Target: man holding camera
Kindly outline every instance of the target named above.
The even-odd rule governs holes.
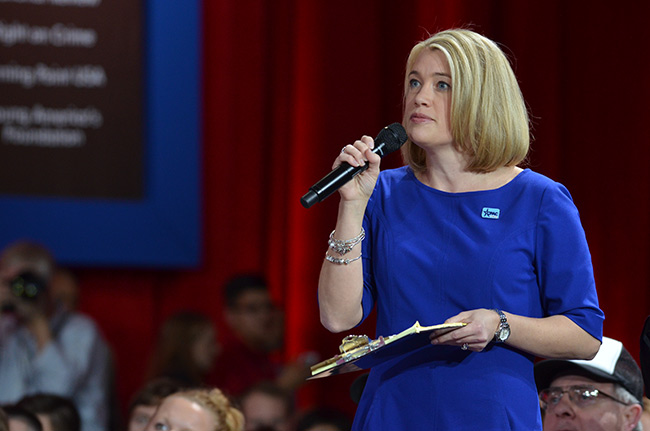
[[[110,374],[110,354],[107,346],[93,321],[81,314],[65,311],[55,306],[50,296],[48,287],[54,268],[54,262],[49,252],[39,244],[20,242],[7,247],[0,256],[0,404],[16,403],[24,396],[39,393],[46,393],[69,397],[75,404],[82,420],[82,431],[106,431],[108,422],[108,391]]]

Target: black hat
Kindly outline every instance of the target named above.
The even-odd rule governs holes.
[[[539,362],[534,367],[535,378],[538,391],[548,388],[555,379],[562,376],[574,374],[584,376],[599,382],[609,382],[619,384],[634,396],[640,405],[642,403],[643,389],[643,378],[640,368],[629,352],[625,348],[621,342],[604,336],[602,344],[596,356],[591,360],[560,360],[552,359]]]

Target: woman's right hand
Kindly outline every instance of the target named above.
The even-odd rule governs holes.
[[[362,166],[368,163],[368,169],[357,175],[349,182],[338,189],[342,200],[349,201],[361,200],[366,201],[369,199],[373,191],[379,174],[381,157],[373,152],[374,144],[373,138],[364,135],[361,139],[356,141],[352,144],[346,145],[335,161],[332,168],[337,168],[341,163],[346,162],[352,166]]]
[[[356,258],[349,264],[338,264],[332,261],[324,260],[319,279],[318,298],[321,322],[323,326],[332,332],[340,332],[350,329],[360,322],[363,316],[362,302],[363,288],[363,277],[360,257],[361,245],[356,245],[353,252],[344,258]],[[336,159],[333,166],[335,170],[343,161],[354,167],[368,165],[367,169],[357,175],[350,181],[339,188],[340,199],[338,215],[333,238],[340,240],[348,240],[360,234],[366,205],[374,189],[379,174],[380,156],[372,152],[374,141],[370,136],[364,136],[359,140],[346,146]],[[341,256],[331,254],[333,250],[328,250],[327,254],[339,259]]]

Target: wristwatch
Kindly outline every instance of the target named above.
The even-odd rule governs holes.
[[[499,325],[495,333],[494,338],[495,343],[502,343],[506,341],[510,335],[510,327],[507,320],[506,316],[501,310],[495,309],[491,309],[499,315],[500,319]]]

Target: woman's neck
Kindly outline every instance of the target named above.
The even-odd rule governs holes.
[[[480,173],[472,172],[467,170],[468,160],[464,155],[456,151],[451,151],[444,154],[437,153],[427,157],[427,169],[423,172],[417,173],[416,176],[423,184],[438,190],[451,193],[458,193],[476,191],[491,190],[501,187],[509,182],[517,176],[523,169],[515,166],[509,167],[505,166],[488,173]]]

